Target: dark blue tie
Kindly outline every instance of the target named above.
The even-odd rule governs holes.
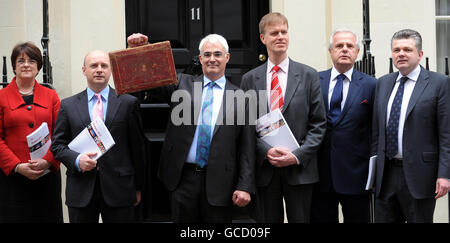
[[[198,128],[197,148],[196,153],[196,164],[202,168],[207,165],[209,155],[211,139],[212,112],[213,104],[213,88],[216,82],[210,82],[207,86],[206,94],[204,100],[203,99],[201,123]]]
[[[398,152],[398,140],[399,120],[400,116],[403,97],[405,83],[408,79],[408,77],[401,77],[400,84],[398,88],[392,104],[388,124],[386,130],[386,156],[391,160]]]
[[[341,114],[341,106],[343,95],[343,81],[347,77],[343,74],[341,74],[337,76],[337,81],[333,91],[330,103],[330,109],[328,115],[329,121],[330,119],[333,125],[338,121],[338,120]]]

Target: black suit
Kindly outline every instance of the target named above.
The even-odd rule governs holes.
[[[450,82],[449,78],[437,73],[426,70],[420,66],[421,71],[412,93],[407,107],[402,140],[402,161],[396,163],[386,160],[386,140],[387,106],[398,76],[398,72],[386,75],[379,79],[376,91],[376,101],[374,109],[373,128],[372,154],[378,155],[376,170],[376,189],[375,222],[382,222],[432,222],[435,203],[434,196],[437,178],[450,178],[450,94]],[[407,201],[407,206],[403,205],[392,212],[390,203],[386,203],[395,192],[393,192],[395,181],[402,177],[402,187],[406,189],[400,193],[397,200]]]
[[[319,176],[320,180],[314,191],[312,207],[312,222],[319,222],[338,223],[338,204],[342,204],[344,222],[357,223],[369,223],[369,195],[365,188],[368,172],[371,136],[372,113],[375,93],[376,79],[353,69],[346,100],[340,116],[334,125],[328,118],[327,127],[327,132],[318,154]],[[331,76],[331,69],[319,73],[327,114],[329,111],[329,88]]]
[[[203,203],[205,207],[217,207],[218,211],[224,211],[227,217],[226,222],[231,220],[232,193],[237,190],[255,193],[254,176],[254,141],[250,138],[254,137],[254,126],[249,126],[247,121],[246,125],[237,124],[237,114],[245,111],[245,107],[239,107],[235,98],[226,100],[226,91],[235,91],[239,89],[227,80],[221,108],[219,113],[210,146],[210,152],[206,171],[200,176],[193,175],[193,182],[185,178],[191,173],[196,174],[191,167],[187,168],[186,162],[196,129],[196,123],[201,106],[203,76],[194,77],[189,75],[178,74],[178,84],[153,90],[151,94],[164,97],[171,106],[172,116],[180,103],[169,101],[175,91],[182,91],[191,98],[190,102],[191,112],[188,124],[174,124],[174,120],[170,119],[167,130],[165,141],[162,150],[158,175],[163,183],[172,194],[172,213],[176,222],[206,221],[216,221],[221,219],[208,218],[212,211],[206,212],[206,217],[186,216],[182,209],[179,209],[180,205],[192,208],[192,211],[200,210],[199,205],[189,205],[190,201],[181,202],[177,203],[180,188],[187,194],[192,195],[193,191],[202,190]],[[232,124],[226,123],[228,117],[233,117]],[[203,185],[198,180],[204,181]],[[190,186],[196,188],[184,188]]]
[[[97,161],[97,169],[83,173],[77,170],[75,163],[78,153],[69,149],[68,144],[92,121],[89,116],[87,92],[86,90],[62,101],[54,132],[54,139],[51,149],[57,159],[61,161],[67,168],[66,203],[69,208],[85,208],[92,202],[93,198],[99,198],[110,208],[131,208],[136,202],[136,191],[142,191],[144,180],[145,146],[143,136],[138,99],[130,95],[117,96],[114,89],[110,88],[105,124],[112,136],[116,144]],[[106,217],[102,216],[104,222]],[[111,220],[122,220],[119,218]]]
[[[312,187],[313,183],[318,183],[317,152],[326,130],[326,116],[317,72],[312,68],[303,64],[290,60],[283,109],[282,113],[294,136],[301,147],[292,152],[298,159],[301,165],[295,165],[282,168],[276,168],[267,160],[266,155],[271,146],[260,139],[256,139],[256,184],[258,188],[257,201],[254,205],[256,221],[265,222],[283,222],[284,216],[282,201],[283,196],[286,201],[287,215],[289,222],[309,222]],[[267,92],[267,63],[250,71],[243,76],[241,86],[244,91],[251,90]],[[266,95],[258,96],[258,104],[268,104]],[[258,117],[266,115],[260,111]]]

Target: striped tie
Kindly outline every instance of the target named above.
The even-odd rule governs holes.
[[[272,70],[273,71],[271,84],[270,103],[271,106],[270,109],[272,111],[279,108],[281,111],[283,107],[283,100],[282,91],[278,77],[278,72],[281,68],[278,66],[274,66]]]

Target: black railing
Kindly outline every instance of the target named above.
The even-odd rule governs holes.
[[[48,4],[48,0],[43,0],[43,35],[42,37],[41,42],[43,49],[43,65],[42,69],[43,73],[43,85],[53,89],[53,85],[52,68],[49,56],[49,19]]]
[[[2,83],[0,83],[0,87],[1,85],[3,89],[5,87],[8,85],[7,70],[6,56],[3,56],[3,70]]]
[[[445,70],[444,74],[447,76],[449,76],[449,60],[448,62],[449,57],[447,56],[446,56],[443,61],[445,62]],[[394,67],[392,58],[389,58],[390,62],[389,67],[389,73],[393,73],[394,71]],[[425,69],[429,71],[430,71],[429,59],[427,56],[425,59]]]

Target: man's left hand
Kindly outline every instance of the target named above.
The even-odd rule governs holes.
[[[239,207],[243,207],[247,206],[250,202],[251,201],[251,197],[249,193],[248,192],[236,190],[233,194],[232,199],[233,203]]]
[[[436,184],[436,188],[435,195],[436,193],[435,199],[437,199],[444,196],[449,192],[450,188],[450,182],[448,179],[444,178],[438,178]]]
[[[136,191],[136,203],[133,205],[136,206],[141,202],[141,191]]]
[[[273,166],[281,168],[281,167],[285,167],[297,164],[297,160],[294,154],[287,149],[285,148],[272,148],[267,152],[267,157],[269,161]]]

